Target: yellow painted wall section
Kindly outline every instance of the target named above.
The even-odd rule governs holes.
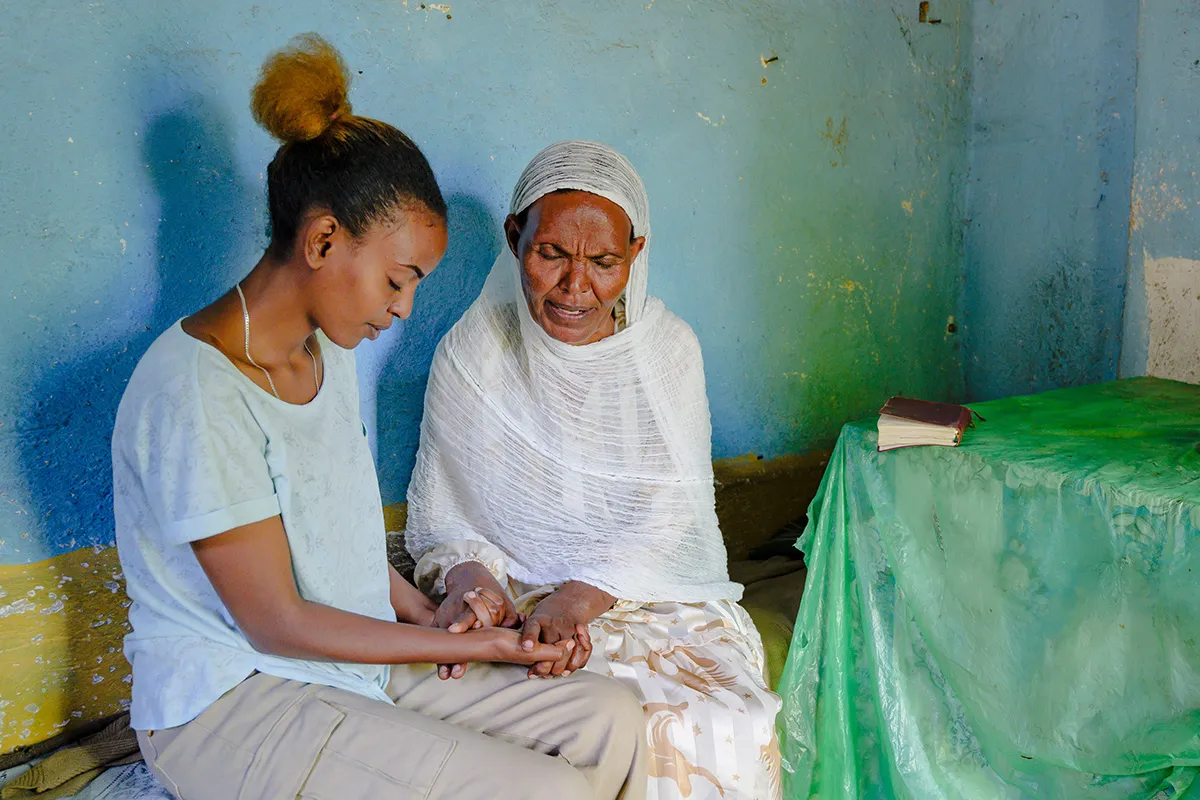
[[[128,707],[130,692],[130,669],[122,651],[122,639],[129,629],[127,615],[128,601],[123,588],[123,577],[115,548],[98,550],[86,548],[28,565],[0,565],[0,754],[50,738],[56,734],[123,711]]]

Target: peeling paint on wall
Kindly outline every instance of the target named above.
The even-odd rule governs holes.
[[[1131,195],[1130,231],[1135,232],[1143,230],[1148,222],[1164,222],[1173,214],[1190,210],[1193,204],[1190,204],[1179,187],[1163,179],[1164,170],[1153,176],[1138,176],[1133,183]]]
[[[1200,116],[1200,94],[1196,90],[1196,78],[1200,70],[1200,5],[1193,3],[1145,3],[1139,3],[1136,140],[1126,295],[1120,368],[1122,376],[1153,375],[1200,383],[1200,354],[1196,342],[1200,311],[1196,298],[1196,259],[1200,258],[1200,149],[1196,137],[1196,121]]]
[[[1154,259],[1147,257],[1144,264],[1145,292],[1148,301],[1149,341],[1146,373],[1151,376],[1200,384],[1200,260],[1177,258]]]
[[[89,547],[30,565],[0,565],[0,584],[10,600],[0,611],[0,754],[43,740],[75,725],[81,726],[127,709],[130,697],[130,667],[123,654],[123,637],[129,630],[127,615],[128,601],[123,589],[123,577],[115,548],[99,549]],[[10,711],[19,707],[24,713]]]

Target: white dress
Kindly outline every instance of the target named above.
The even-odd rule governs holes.
[[[737,604],[743,588],[729,580],[727,556],[715,511],[711,426],[700,343],[688,325],[647,293],[651,234],[646,188],[628,160],[604,144],[564,140],[540,151],[517,180],[509,212],[519,214],[551,191],[585,191],[618,204],[645,245],[633,259],[613,335],[579,347],[554,339],[533,319],[522,287],[522,268],[509,248],[502,248],[480,296],[440,343],[429,376],[420,446],[408,492],[407,547],[418,563],[417,585],[434,596],[446,571],[466,559],[484,562],[525,610],[555,587],[576,579],[624,600],[590,626],[595,648],[588,668],[621,679],[643,699],[651,756],[649,797],[766,800],[779,796],[779,761],[773,731],[780,700],[766,688],[763,647],[749,617]]]
[[[645,710],[650,761],[647,800],[724,798],[728,800],[779,800],[782,795],[779,750],[774,721],[781,705],[780,698],[769,690],[763,644],[747,612],[736,602],[723,600],[695,603],[639,603],[622,599],[589,626],[594,652],[586,669],[620,680],[639,697]],[[420,561],[417,583],[429,591],[444,591],[443,577],[454,565],[478,560],[508,587],[520,613],[527,613],[556,587],[532,587],[506,576],[504,554],[486,543],[465,540],[440,545]]]

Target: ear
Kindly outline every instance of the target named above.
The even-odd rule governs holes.
[[[522,233],[522,229],[515,215],[511,214],[505,219],[504,226],[506,240],[510,250],[519,260],[519,244]]]
[[[315,217],[305,226],[301,233],[303,246],[302,251],[306,262],[310,269],[316,270],[321,268],[325,264],[336,245],[342,242],[344,238],[341,226],[337,219],[329,214],[323,214]]]
[[[643,235],[632,240],[630,244],[630,262],[634,261],[645,247],[646,239]]]

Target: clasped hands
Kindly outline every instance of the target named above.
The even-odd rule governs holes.
[[[478,562],[467,562],[451,568],[446,578],[447,594],[434,615],[433,625],[456,634],[483,627],[500,627],[521,630],[521,646],[526,652],[533,651],[536,642],[558,646],[562,654],[557,660],[538,662],[529,668],[529,678],[567,676],[586,665],[593,651],[588,628],[589,623],[612,607],[616,598],[591,585],[576,581],[569,582],[540,601],[528,616],[518,614],[512,601],[489,570]],[[441,679],[458,679],[465,673],[467,664],[438,665],[438,674]]]

